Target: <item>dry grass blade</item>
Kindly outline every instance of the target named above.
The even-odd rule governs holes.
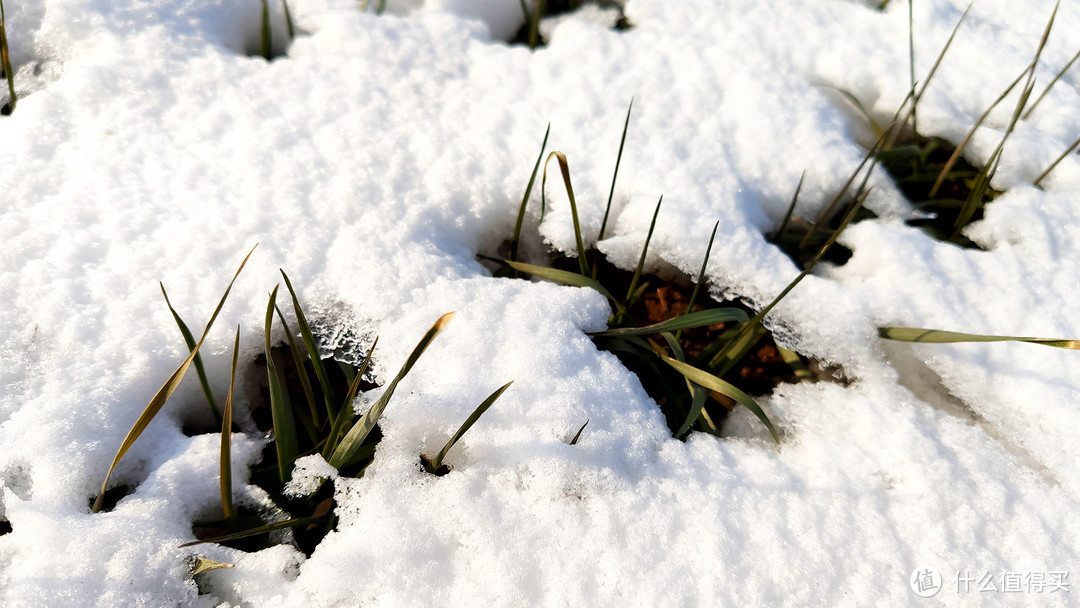
[[[380,397],[361,417],[359,421],[351,428],[334,451],[328,463],[339,469],[350,461],[377,423],[399,383],[410,371],[420,357],[437,336],[453,318],[454,312],[443,314],[426,333],[414,349],[396,376],[389,384]]]
[[[352,403],[358,393],[359,385],[368,369],[375,349],[378,342],[378,337],[376,337],[362,364],[355,374],[345,399],[333,423],[322,453],[325,458],[329,458],[337,446],[338,440],[346,425],[351,419],[354,414]]]
[[[1038,176],[1034,182],[1034,186],[1039,186],[1043,179],[1052,172],[1054,168],[1080,145],[1080,138],[1077,138],[1051,165]]]
[[[6,114],[11,114],[14,110],[17,99],[14,87],[14,74],[10,60],[6,29],[6,17],[2,0],[0,0],[0,66],[3,70],[8,85],[9,99],[4,110]]]
[[[631,113],[634,99],[632,98],[630,102],[626,116],[622,133],[610,190],[599,234],[597,240],[603,240],[608,219],[613,199],[614,191],[625,143]]]
[[[434,473],[442,467],[445,457],[449,451],[456,443],[513,383],[513,381],[507,383],[495,391],[484,400],[470,415],[457,431],[445,445],[435,458],[429,462],[425,458],[425,464],[430,472]]]
[[[513,269],[548,280],[572,286],[592,288],[611,301],[619,313],[625,312],[621,303],[602,285],[597,281],[587,276],[562,270],[518,262],[506,262]]]
[[[225,568],[234,568],[235,564],[219,562],[205,557],[197,556],[192,568],[192,576],[211,570]]]
[[[317,377],[323,394],[329,420],[333,420],[336,414],[333,391],[327,373],[323,364],[313,335],[308,322],[287,274],[279,268],[292,299],[294,311],[304,344]]]
[[[779,443],[779,436],[772,423],[764,412],[751,397],[733,385],[705,371],[667,356],[660,356],[666,363],[674,368],[688,380],[705,388],[715,391],[733,399],[751,410],[767,428],[775,441]]]
[[[578,254],[578,259],[582,276],[590,276],[585,254],[585,249],[580,228],[576,202],[571,182],[567,159],[563,152],[553,151],[548,157],[544,164],[544,169],[542,179],[542,200],[545,198],[546,186],[547,165],[553,157],[557,159],[568,195],[571,211]]]
[[[105,491],[112,473],[119,462],[161,409],[171,395],[177,388],[192,364],[195,356],[206,338],[227,298],[236,279],[246,264],[255,247],[247,254],[235,273],[206,326],[203,333],[195,347],[188,356],[170,376],[153,397],[124,439],[111,464],[103,482],[99,493],[93,505],[92,512],[99,512],[103,505]]]
[[[268,377],[268,387],[273,425],[275,449],[277,456],[277,465],[279,480],[283,483],[287,482],[298,452],[295,423],[282,378],[274,361],[271,343],[272,324],[278,287],[276,285],[270,296],[265,318],[265,353]]]
[[[577,444],[584,430],[588,424],[590,420],[588,418],[585,423],[581,426],[570,442],[569,445],[573,446]]]
[[[221,543],[240,539],[267,533],[283,529],[304,526],[318,521],[322,517],[308,517],[304,518],[296,518],[265,525],[231,534],[185,543],[178,546],[178,548],[182,548],[209,543]]]
[[[550,123],[548,123],[540,153],[537,158],[520,205],[510,246],[510,261],[516,261],[520,238],[520,234],[528,201],[543,157],[550,132]],[[542,221],[545,210],[542,205],[541,214]]]
[[[232,500],[231,451],[232,416],[235,384],[239,352],[240,328],[238,324],[235,337],[229,388],[226,399],[222,422],[220,446],[220,456],[219,481],[223,513],[223,517],[229,522],[230,527],[235,527],[237,513]]]
[[[1027,119],[1060,78],[1063,76],[1080,57],[1080,51],[1078,51],[1062,69],[1055,76],[1036,100],[1032,104],[1028,110],[1023,115],[1023,119]]]
[[[1065,349],[1080,350],[1080,340],[1074,339],[1055,339],[973,334],[921,328],[889,327],[883,327],[878,329],[880,337],[896,341],[928,343],[997,342],[1009,341],[1031,343]]]
[[[632,299],[637,289],[638,284],[640,280],[649,245],[653,234],[658,215],[663,199],[663,195],[661,195],[654,211],[643,247],[635,271],[624,300],[624,307],[630,307],[632,303]]]
[[[1027,72],[1029,68],[1025,68],[1004,91],[979,117],[949,158],[943,167],[931,190],[929,191],[928,198],[932,198],[936,196],[954,166],[959,159],[963,151],[976,131],[988,117],[991,112],[995,109],[1000,102],[1004,100],[1020,81]]]
[[[196,354],[194,361],[194,366],[207,401],[216,421],[220,422],[222,418],[222,414],[217,405],[216,401],[210,388],[203,363],[200,355]],[[163,283],[159,281],[160,288],[169,309],[174,319],[178,326],[188,348],[189,352],[194,350],[196,342],[188,327],[171,304]]]
[[[644,335],[682,330],[728,322],[736,322],[743,323],[749,320],[744,310],[736,308],[717,308],[703,310],[685,314],[662,322],[642,327],[628,327],[612,329],[591,333],[592,336],[615,336]]]

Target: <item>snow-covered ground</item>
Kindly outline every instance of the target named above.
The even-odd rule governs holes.
[[[911,208],[882,172],[868,203],[882,218],[854,225],[841,239],[855,254],[844,267],[820,267],[771,316],[770,325],[800,352],[840,366],[852,382],[784,385],[761,403],[784,434],[778,447],[744,408],[730,418],[725,436],[673,440],[657,407],[613,354],[597,351],[584,332],[604,327],[609,305],[590,290],[491,277],[474,254],[493,254],[509,233],[546,125],[552,123],[550,147],[568,154],[587,239],[599,231],[626,105],[635,99],[609,237],[598,246],[623,267],[635,263],[658,194],[666,200],[650,249],[650,267],[695,272],[714,222],[721,222],[707,275],[714,293],[765,303],[799,271],[764,235],[778,223],[805,168],[801,212],[812,218],[860,160],[868,129],[831,86],[850,90],[877,116],[890,116],[908,89],[907,3],[893,0],[884,12],[845,0],[628,0],[629,32],[613,32],[586,15],[559,20],[543,50],[505,44],[522,20],[518,0],[391,0],[387,15],[361,14],[356,0],[291,0],[301,35],[272,63],[248,54],[259,46],[258,0],[6,0],[7,29],[22,98],[0,127],[0,512],[13,531],[0,537],[0,603],[4,606],[798,606],[1080,604],[1080,479],[1080,354],[1025,344],[919,345],[880,342],[877,325],[903,325],[997,334],[1076,338],[1080,330],[1080,162],[1072,155],[1036,190],[1031,181],[1080,134],[1080,67],[1069,71],[1006,146],[995,186],[1007,190],[966,233],[987,251],[958,249],[903,224]],[[217,435],[184,436],[182,423],[206,415],[200,387],[190,377],[118,467],[113,480],[136,488],[109,513],[91,514],[88,506],[128,428],[186,351],[155,283],[161,279],[189,324],[201,326],[246,250],[260,242],[203,351],[214,388],[224,394],[234,325],[242,323],[244,361],[262,351],[261,316],[280,267],[289,272],[312,316],[362,343],[381,335],[376,372],[387,379],[440,313],[458,314],[398,390],[383,419],[384,438],[364,478],[335,480],[341,522],[309,559],[289,545],[249,554],[214,545],[177,549],[192,538],[191,522],[218,510]],[[919,107],[920,130],[957,140],[1029,61],[1053,7],[1051,0],[978,0]],[[915,0],[916,73],[925,75],[965,5],[961,0]],[[1037,71],[1037,93],[1080,47],[1080,4],[1064,0]],[[516,382],[449,455],[454,472],[438,479],[419,470],[417,454],[436,450],[484,396],[510,379]],[[564,251],[574,247],[563,189],[549,185],[551,211],[526,229]],[[246,418],[234,440],[236,487],[241,494],[261,441]],[[1007,100],[970,146],[974,159],[989,157],[1015,105]],[[908,586],[911,572],[925,567],[942,574],[941,593],[923,600]],[[188,557],[198,554],[237,565],[200,575],[203,596],[191,578]],[[285,34],[280,4],[271,0],[278,44]],[[578,446],[566,441],[588,419]]]

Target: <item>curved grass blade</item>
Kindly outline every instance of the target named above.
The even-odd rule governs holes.
[[[735,308],[717,308],[688,313],[666,321],[642,327],[633,327],[619,328],[590,333],[593,336],[611,336],[646,335],[656,333],[676,331],[727,322],[735,322],[744,323],[749,320],[745,311]]]
[[[319,381],[327,411],[328,419],[333,420],[337,412],[334,402],[334,395],[324,366],[321,360],[320,355],[308,322],[295,292],[287,275],[283,270],[279,269],[283,277],[288,290],[291,296],[294,310],[303,341],[316,374]]]
[[[1009,341],[1031,343],[1065,349],[1080,350],[1080,339],[1055,339],[973,334],[921,328],[889,327],[881,327],[879,331],[879,337],[887,339],[908,342],[933,343],[993,342]]]
[[[559,151],[554,151],[548,155],[544,165],[544,169],[542,177],[542,202],[545,197],[547,168],[548,164],[553,157],[557,159],[568,195],[572,217],[578,253],[578,259],[582,276],[591,276],[585,256],[585,247],[583,241],[578,217],[576,201],[572,187],[566,155]],[[541,205],[547,205],[543,201]]]
[[[520,205],[510,246],[510,261],[516,261],[520,238],[520,234],[527,205],[543,157],[550,132],[550,123],[549,121],[544,137],[540,153],[535,163],[523,197]],[[542,220],[545,212],[543,200],[540,219]],[[522,0],[522,5],[524,9],[524,0]]]
[[[185,543],[178,546],[178,548],[182,548],[209,543],[221,543],[230,541],[268,533],[278,530],[303,526],[311,524],[322,518],[320,517],[307,517],[305,518],[295,518],[258,527],[227,535]]]
[[[10,60],[6,29],[6,18],[2,0],[0,0],[0,67],[2,67],[8,87],[9,99],[4,112],[9,115],[14,111],[16,104],[17,98],[14,86],[14,74]]]
[[[417,361],[431,343],[453,318],[454,312],[449,312],[440,317],[421,339],[395,377],[389,384],[380,397],[361,417],[359,421],[353,426],[337,446],[329,460],[329,464],[339,469],[349,461],[362,444],[377,423],[399,383],[411,370]]]
[[[641,276],[649,245],[654,231],[655,225],[664,195],[661,195],[656,206],[642,251],[634,274],[626,295],[624,302],[624,306],[629,307],[632,303],[632,297],[634,294]]]
[[[219,481],[223,513],[223,518],[227,520],[230,528],[235,528],[237,513],[232,500],[231,456],[232,416],[235,384],[239,350],[240,328],[238,324],[235,336],[229,390],[226,398],[222,422],[220,446],[220,458]]]
[[[507,264],[516,270],[555,282],[572,286],[592,288],[610,300],[618,312],[624,312],[622,304],[616,299],[596,280],[584,275],[536,265],[508,261]]]
[[[590,421],[588,418],[585,423],[581,426],[570,442],[569,445],[573,446],[577,444],[584,430]]]
[[[751,397],[733,385],[709,373],[688,364],[666,356],[661,356],[662,359],[689,380],[711,390],[715,391],[733,399],[751,410],[767,428],[775,441],[779,443],[779,436],[772,423],[764,412]]]
[[[474,410],[457,431],[445,445],[435,458],[429,462],[425,459],[425,465],[428,469],[428,472],[433,473],[443,466],[443,461],[448,452],[456,443],[473,425],[513,383],[513,381],[507,383],[495,391],[490,395]]]
[[[597,240],[603,240],[611,206],[613,201],[613,196],[620,164],[623,152],[631,113],[634,99],[632,98],[630,102],[626,116],[622,133],[610,190],[600,231]]]
[[[247,254],[235,273],[206,326],[202,335],[190,354],[170,376],[154,396],[137,420],[124,439],[113,460],[102,484],[101,489],[92,507],[93,512],[99,512],[103,505],[105,491],[112,473],[120,460],[150,423],[176,389],[192,364],[195,356],[203,343],[226,300],[236,279],[246,264],[257,244]]]
[[[337,417],[333,420],[332,426],[322,453],[324,458],[329,458],[336,448],[338,440],[346,425],[352,418],[355,413],[352,406],[353,401],[357,395],[360,383],[369,366],[379,338],[376,337],[363,362],[350,384],[346,398],[339,409]]]
[[[1043,179],[1052,172],[1054,168],[1080,145],[1080,137],[1078,137],[1051,165],[1039,175],[1033,183],[1035,186],[1039,186]]]
[[[295,367],[298,371],[298,375],[305,398],[308,404],[311,417],[312,425],[316,427],[321,427],[314,395],[304,364],[304,357],[297,345],[290,327],[286,321],[282,312],[279,307],[275,304],[275,310],[277,314],[279,321],[283,326]]]
[[[194,359],[194,365],[196,372],[210,408],[216,421],[219,422],[222,420],[222,414],[217,405],[216,401],[210,388],[201,357],[197,353]],[[181,332],[189,351],[194,350],[196,342],[188,327],[171,304],[163,283],[159,281],[159,285],[165,300],[170,311]]]
[[[291,408],[288,403],[283,381],[274,362],[271,344],[272,324],[276,298],[279,286],[275,286],[270,296],[265,318],[265,353],[268,377],[268,384],[273,425],[275,449],[277,457],[277,468],[280,482],[284,483],[288,481],[298,451],[295,426]]]
[[[1080,57],[1080,51],[1078,51],[1062,69],[1055,76],[1040,95],[1033,103],[1028,110],[1024,114],[1022,118],[1026,120],[1031,114],[1050,90],[1056,83],[1070,68]]]

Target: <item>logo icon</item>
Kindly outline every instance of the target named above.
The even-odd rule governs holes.
[[[914,593],[920,597],[927,598],[932,597],[940,591],[942,586],[942,580],[941,576],[935,569],[928,567],[920,567],[913,570],[909,578],[909,584]]]

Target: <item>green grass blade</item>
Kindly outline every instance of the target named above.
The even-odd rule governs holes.
[[[799,380],[813,380],[813,375],[796,352],[792,350],[783,347],[778,344],[775,346],[780,356],[788,365]]]
[[[6,18],[2,0],[0,0],[0,66],[3,70],[7,82],[9,94],[9,100],[7,106],[7,114],[11,114],[15,109],[17,98],[14,87],[14,72],[10,60],[6,29]]]
[[[280,482],[284,483],[288,481],[298,452],[295,424],[290,406],[287,401],[283,380],[274,362],[271,344],[272,322],[278,288],[276,285],[271,294],[265,317],[265,353],[268,377],[268,384],[273,425],[275,449],[277,457],[277,468]]]
[[[698,276],[698,280],[695,286],[688,304],[687,310],[688,314],[695,311],[693,309],[705,279],[705,273],[718,227],[719,220],[714,225]],[[681,329],[675,333],[675,340],[681,339]]]
[[[555,282],[572,286],[592,288],[610,300],[618,312],[622,313],[624,310],[620,302],[616,299],[597,281],[587,276],[579,274],[546,267],[518,262],[507,261],[507,265],[516,270]]]
[[[322,518],[320,517],[307,517],[305,518],[296,518],[270,524],[227,535],[185,543],[178,546],[178,548],[182,548],[209,543],[221,543],[230,541],[268,533],[278,530],[303,526],[311,524]]]
[[[1022,118],[1026,120],[1031,114],[1050,90],[1056,83],[1071,67],[1080,57],[1080,51],[1078,51],[1062,69],[1055,76],[1024,114]]]
[[[544,10],[545,0],[537,0],[537,5],[535,10],[535,14],[530,25],[528,39],[528,45],[530,49],[535,49],[540,41],[539,31],[541,18]]]
[[[972,334],[930,329],[898,327],[881,327],[878,332],[881,338],[897,341],[928,343],[997,342],[1009,341],[1036,344],[1065,349],[1080,350],[1080,340],[1074,339],[1058,339]]]
[[[516,262],[521,230],[527,205],[543,157],[550,132],[550,123],[548,123],[539,156],[537,158],[520,205],[510,246],[510,260]],[[542,221],[545,210],[542,203],[541,216]],[[522,2],[524,8],[524,0]]]
[[[105,491],[112,473],[119,462],[165,404],[167,400],[179,385],[193,362],[195,356],[209,333],[211,328],[226,300],[236,279],[246,264],[255,248],[254,246],[241,263],[220,300],[195,347],[188,356],[170,376],[154,396],[126,435],[109,468],[93,506],[92,511],[99,512],[103,505]]]
[[[570,442],[569,445],[573,446],[577,444],[585,428],[588,424],[590,420],[588,418],[585,423],[581,426]]]
[[[546,191],[546,185],[547,165],[553,157],[557,159],[568,195],[571,211],[578,253],[578,259],[582,276],[591,276],[585,256],[586,251],[583,241],[578,217],[576,201],[571,182],[567,159],[563,152],[553,151],[548,157],[544,164],[544,169],[542,177],[542,200]]]
[[[709,373],[688,364],[663,355],[662,359],[689,380],[711,390],[715,391],[733,399],[751,410],[767,428],[775,441],[779,443],[779,436],[772,423],[764,412],[751,397],[733,385]]]
[[[272,59],[272,48],[271,31],[269,9],[268,4],[268,0],[261,0],[262,7],[261,22],[260,50],[263,57],[268,61]]]
[[[666,321],[642,327],[629,327],[612,329],[591,333],[592,336],[603,336],[608,337],[633,335],[637,336],[665,332],[677,331],[727,322],[735,322],[744,323],[749,320],[745,311],[735,308],[717,308],[688,313]]]
[[[301,335],[317,377],[319,381],[327,411],[328,419],[333,420],[336,414],[335,399],[325,368],[323,364],[311,330],[290,280],[284,271],[279,269],[283,277],[288,290],[291,296],[294,310]]]
[[[295,28],[290,9],[286,0],[282,0],[282,4],[283,8],[287,31],[288,41],[291,42],[295,37]]]
[[[774,241],[778,241],[786,229],[790,221],[797,204],[802,185],[803,185],[806,171],[804,170],[801,175],[790,204],[779,226],[775,232],[773,238]]]
[[[200,355],[196,354],[193,362],[201,385],[209,406],[216,421],[221,422],[222,416],[209,385],[204,366]],[[188,327],[171,304],[163,283],[159,281],[160,288],[169,309],[180,330],[189,351],[194,350],[196,343],[194,338]]]
[[[442,465],[446,455],[455,444],[513,383],[513,381],[507,383],[495,391],[490,395],[474,410],[457,431],[445,445],[435,458],[430,464],[429,472],[433,472],[439,469]]]
[[[916,103],[913,103],[910,113],[912,121],[912,127],[913,131],[917,132],[917,120],[916,109],[918,97],[915,93],[916,88],[915,67],[914,31],[913,22],[913,0],[908,0],[909,8],[908,14],[909,28],[909,61],[910,83],[910,90],[914,96]]]
[[[1039,186],[1043,179],[1052,172],[1054,168],[1080,145],[1080,138],[1077,138],[1050,166],[1039,175],[1033,183],[1035,186]]]
[[[344,401],[339,409],[337,417],[333,421],[332,426],[322,453],[325,458],[330,458],[337,446],[338,440],[348,423],[355,414],[352,403],[358,392],[360,383],[369,366],[378,341],[377,336],[363,362],[350,384],[348,392]]]
[[[648,249],[654,230],[659,211],[663,200],[663,195],[660,196],[652,217],[646,239],[634,274],[626,295],[624,302],[624,306],[628,307],[632,303],[631,299],[635,292],[641,276]]]
[[[611,185],[603,219],[598,238],[597,240],[603,240],[610,211],[613,200],[613,196],[624,147],[634,99],[632,98],[629,104],[620,141],[616,162]]]
[[[283,326],[289,347],[297,372],[306,401],[308,404],[311,417],[312,425],[316,427],[320,427],[321,423],[319,419],[317,406],[315,402],[315,396],[304,365],[304,357],[297,345],[290,327],[287,323],[281,310],[276,304],[275,308],[279,321]]]
[[[420,357],[431,343],[453,318],[454,313],[450,312],[441,316],[423,337],[414,349],[396,376],[389,384],[380,397],[361,417],[359,421],[351,428],[334,451],[328,463],[339,469],[348,462],[377,423],[399,383],[410,371]]]
[[[220,446],[220,476],[219,481],[223,512],[223,516],[228,522],[231,529],[235,527],[237,513],[233,503],[231,478],[231,446],[232,418],[235,384],[239,352],[240,327],[238,324],[235,336],[229,389],[226,399],[222,422]]]

